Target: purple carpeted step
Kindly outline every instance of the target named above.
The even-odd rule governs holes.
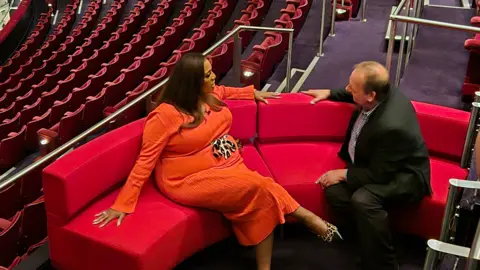
[[[460,0],[429,0],[429,4],[432,5],[450,6],[455,7],[462,7],[462,1]]]
[[[398,2],[394,0],[369,0],[367,11],[367,22],[355,21],[350,21],[336,22],[335,37],[328,37],[325,42],[324,47],[324,57],[321,58],[301,88],[301,90],[324,88],[335,88],[347,86],[351,71],[354,65],[362,61],[376,61],[385,64],[386,58],[386,44],[385,39],[387,26],[390,13],[393,5]],[[396,65],[396,56],[395,54],[393,64]]]
[[[313,1],[313,2],[304,24],[293,44],[292,57],[292,68],[302,69],[305,70],[318,52],[319,46],[321,24],[322,4],[322,0]],[[270,84],[268,91],[275,91],[285,78],[286,77],[287,55],[283,59],[277,67],[273,74],[270,78],[267,83]],[[324,32],[324,40],[328,35],[330,30],[331,20],[331,5],[327,1],[326,6]],[[291,81],[291,89],[294,87],[295,79],[301,76],[301,74],[295,75]]]
[[[420,26],[415,47],[408,65],[400,85],[400,89],[405,92],[410,99],[425,102],[437,104],[444,106],[462,109],[464,105],[461,100],[461,90],[463,83],[468,60],[468,52],[463,48],[464,41],[473,34],[446,29],[435,28],[427,26]],[[465,25],[469,25],[470,18],[474,15],[474,10],[444,8],[434,7],[425,7],[423,18]]]

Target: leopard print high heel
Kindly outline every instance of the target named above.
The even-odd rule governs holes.
[[[328,243],[330,243],[334,241],[343,240],[343,238],[340,234],[337,227],[325,221],[323,222],[325,222],[327,226],[327,230],[325,234],[323,235],[318,235],[322,240]]]

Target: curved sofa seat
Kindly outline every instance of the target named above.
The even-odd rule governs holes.
[[[78,148],[52,164],[44,170],[44,191],[47,211],[51,262],[56,269],[103,269],[108,268],[136,270],[170,269],[196,252],[232,235],[229,224],[219,213],[178,205],[159,192],[151,181],[143,188],[136,211],[125,219],[119,228],[113,223],[101,229],[92,225],[94,215],[110,206],[134,164],[140,148],[143,123],[142,119],[108,133]],[[257,105],[252,101],[227,101],[234,118],[231,134],[245,142],[243,156],[247,166],[265,176],[271,176],[305,207],[320,215],[328,220],[330,215],[321,188],[313,183],[323,173],[346,165],[337,157],[351,113],[354,108],[351,104],[324,101],[311,106],[310,98],[302,94],[286,94],[280,99]],[[394,229],[428,238],[438,237],[445,205],[449,178],[465,178],[467,171],[458,167],[469,118],[469,113],[427,104],[414,103],[425,139],[431,154],[433,196],[424,199],[418,207],[408,207],[393,210],[392,221]]]

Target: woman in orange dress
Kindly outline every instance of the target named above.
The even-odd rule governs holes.
[[[248,169],[244,164],[236,141],[228,134],[232,121],[232,115],[221,99],[256,99],[267,103],[266,98],[278,97],[277,94],[257,91],[252,86],[241,88],[233,88],[215,85],[215,75],[212,71],[211,64],[203,55],[191,53],[184,56],[176,65],[160,98],[158,107],[148,115],[144,129],[141,151],[135,165],[115,202],[111,208],[96,215],[94,222],[102,227],[116,218],[119,226],[127,213],[133,213],[143,184],[147,181],[153,171],[157,185],[164,194],[177,203],[189,206],[205,208],[221,212],[232,224],[234,232],[240,244],[247,246],[256,245],[257,269],[270,269],[273,241],[273,231],[276,226],[285,222],[285,215],[290,215],[302,222],[312,231],[328,242],[341,238],[336,227],[326,222],[311,212],[303,208],[288,194],[286,190],[272,180]]]

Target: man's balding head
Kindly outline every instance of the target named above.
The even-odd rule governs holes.
[[[354,66],[354,70],[352,74],[359,73],[355,75],[361,76],[363,81],[363,86],[365,94],[370,95],[374,91],[375,101],[383,101],[388,95],[390,90],[389,73],[385,67],[381,64],[377,62],[371,61],[364,61]]]

